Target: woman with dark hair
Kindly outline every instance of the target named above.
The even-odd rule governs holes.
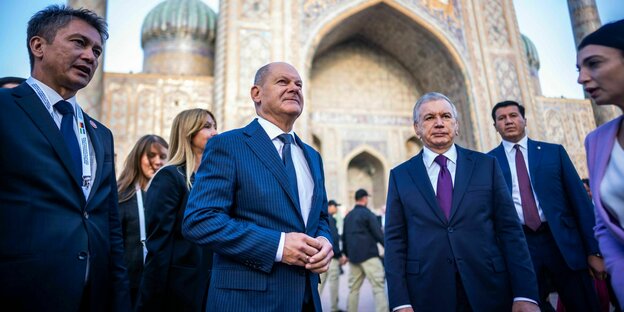
[[[188,196],[206,144],[210,138],[217,134],[217,125],[212,113],[204,109],[191,109],[179,113],[175,118],[171,127],[169,163],[156,173],[146,194],[147,246],[148,252],[142,278],[141,287],[136,311],[204,311],[212,264],[212,252],[185,239],[180,231]]]
[[[124,258],[128,271],[130,284],[131,302],[133,306],[136,301],[145,254],[144,250],[145,230],[143,196],[149,182],[157,170],[166,163],[168,144],[162,137],[155,135],[145,135],[138,140],[126,158],[123,169],[118,179],[119,207],[119,212],[124,244]]]
[[[620,306],[624,304],[624,122],[624,116],[621,115],[602,125],[590,133],[586,138],[585,143],[591,190],[595,206],[596,225],[595,232],[607,270],[611,277],[611,282]],[[598,105],[615,105],[624,111],[624,19],[616,22],[604,25],[593,33],[584,38],[578,48],[577,57],[577,67],[579,71],[578,83],[582,84],[585,90]]]

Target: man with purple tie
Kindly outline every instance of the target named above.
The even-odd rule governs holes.
[[[539,311],[537,285],[525,239],[502,174],[496,159],[475,151],[462,148],[454,143],[458,130],[457,109],[447,97],[439,93],[431,92],[421,97],[415,105],[413,113],[415,131],[424,146],[420,153],[392,170],[390,174],[385,227],[385,266],[391,311]]]
[[[604,279],[606,272],[592,228],[595,224],[592,204],[586,193],[581,180],[563,146],[531,140],[526,133],[526,121],[524,117],[525,107],[514,101],[503,101],[495,105],[492,110],[492,116],[495,128],[503,140],[500,145],[488,153],[497,158],[523,228],[538,281],[541,311],[555,311],[547,300],[550,290],[546,281],[551,281],[567,311],[598,311],[598,300],[588,267],[596,278]]]

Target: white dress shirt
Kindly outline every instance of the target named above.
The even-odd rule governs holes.
[[[31,87],[35,84],[42,90],[46,99],[42,98],[42,95],[37,92],[35,92],[40,99],[46,110],[47,108],[44,103],[48,102],[53,108],[53,113],[52,117],[55,123],[60,130],[63,115],[53,106],[58,102],[64,99],[54,90],[40,81],[39,81],[31,76],[26,81]],[[88,133],[86,135],[89,141],[89,151],[91,163],[91,181],[95,181],[97,164],[94,149]],[[70,103],[75,113],[77,109],[81,109],[76,100],[76,95],[64,101],[66,101]],[[76,115],[74,112],[73,126],[77,141],[78,143],[80,140],[76,119]],[[82,187],[85,198],[89,196],[93,183],[89,183],[86,187]]]
[[[502,142],[509,166],[512,180],[512,196],[515,208],[521,223],[524,224],[524,219],[522,207],[521,197],[520,193],[515,159],[516,155],[516,149],[513,147],[517,144],[519,145],[523,155],[531,183],[533,186],[533,179],[530,175],[528,151],[528,137],[526,136],[516,143],[503,140]],[[538,199],[532,186],[533,196],[534,196],[540,219],[543,223],[546,221]]]
[[[423,147],[423,160],[429,179],[437,196],[437,182],[439,173],[441,169],[440,165],[434,160],[439,154],[432,151],[427,147]],[[456,147],[454,144],[443,154],[447,159],[447,167],[450,173],[453,186],[454,186],[455,177],[457,165],[457,152]]]
[[[297,182],[300,208],[303,220],[306,225],[311,208],[311,204],[314,187],[314,182],[308,165],[301,147],[299,147],[294,139],[294,132],[290,131],[288,134],[293,136],[293,143],[291,147],[291,154],[297,177]],[[282,157],[282,151],[284,144],[278,137],[280,135],[284,133],[284,131],[264,118],[258,116],[257,118],[260,125],[264,130],[272,141],[280,157]],[[285,238],[285,233],[282,231],[275,259],[276,262],[280,262],[282,258]]]
[[[619,222],[620,227],[624,228],[624,192],[622,192],[624,184],[624,181],[622,177],[624,177],[624,150],[616,138],[604,176],[600,186],[600,195],[602,203],[606,210],[610,212]]]

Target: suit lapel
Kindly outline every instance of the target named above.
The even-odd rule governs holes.
[[[92,183],[91,189],[87,203],[88,203],[96,192],[95,191],[100,184],[103,178],[102,173],[104,150],[102,143],[97,132],[98,130],[93,128],[91,124],[91,118],[83,111],[84,120],[86,129],[89,136],[90,143],[95,153],[96,163],[97,167],[95,171],[95,179]]]
[[[529,169],[532,184],[535,185],[534,177],[538,177],[536,173],[539,167],[543,155],[540,144],[541,143],[528,139],[527,148],[528,151]]]
[[[428,176],[423,160],[423,153],[422,151],[410,160],[410,165],[408,168],[408,172],[414,184],[426,201],[429,207],[442,224],[447,224],[447,220],[438,204],[433,187]]]
[[[275,147],[266,133],[259,124],[257,120],[255,120],[245,128],[244,132],[248,137],[246,142],[252,151],[265,166],[270,171],[287,194],[292,204],[291,206],[296,210],[296,214],[303,224],[303,220],[301,216],[301,212],[297,210],[298,207],[294,194],[290,187],[285,167]]]
[[[617,132],[620,124],[624,116],[622,116],[610,122],[604,126],[604,129],[595,135],[595,143],[589,142],[594,145],[592,147],[595,158],[593,161],[593,166],[595,171],[590,178],[596,185],[600,185],[605,174],[606,169],[608,165],[610,156],[614,146],[616,143]],[[595,189],[598,193],[596,197],[600,198],[600,188],[599,187]],[[591,155],[587,156],[591,158]]]
[[[512,193],[512,184],[511,171],[508,160],[507,159],[506,152],[502,143],[498,146],[498,147],[494,149],[493,153],[494,155],[497,159],[499,163],[500,167],[502,171],[510,193]]]
[[[16,98],[17,103],[29,116],[36,127],[40,130],[42,134],[50,143],[53,149],[60,159],[68,174],[80,189],[81,183],[73,172],[69,150],[61,134],[59,129],[39,98],[29,85],[25,83],[15,88],[13,94]]]
[[[452,208],[449,220],[452,220],[453,216],[457,213],[458,208],[461,201],[466,192],[466,189],[469,184],[472,174],[474,167],[474,161],[470,151],[464,149],[456,145],[457,153],[457,160],[455,178],[453,190]]]

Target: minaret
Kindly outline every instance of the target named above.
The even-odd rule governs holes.
[[[105,48],[100,57],[98,67],[89,84],[77,93],[77,100],[81,107],[86,112],[92,117],[98,119],[101,112],[103,89],[103,73],[105,53]],[[83,8],[88,9],[94,12],[99,16],[106,18],[107,0],[68,0],[68,5],[73,8]]]
[[[601,25],[600,17],[599,17],[595,0],[568,0],[568,5],[575,42],[575,46],[578,46],[584,37],[589,34],[598,29]],[[617,108],[613,106],[597,106],[592,99],[592,106],[596,123],[597,127],[598,126],[618,116]],[[585,94],[585,98],[589,98],[588,94]]]

